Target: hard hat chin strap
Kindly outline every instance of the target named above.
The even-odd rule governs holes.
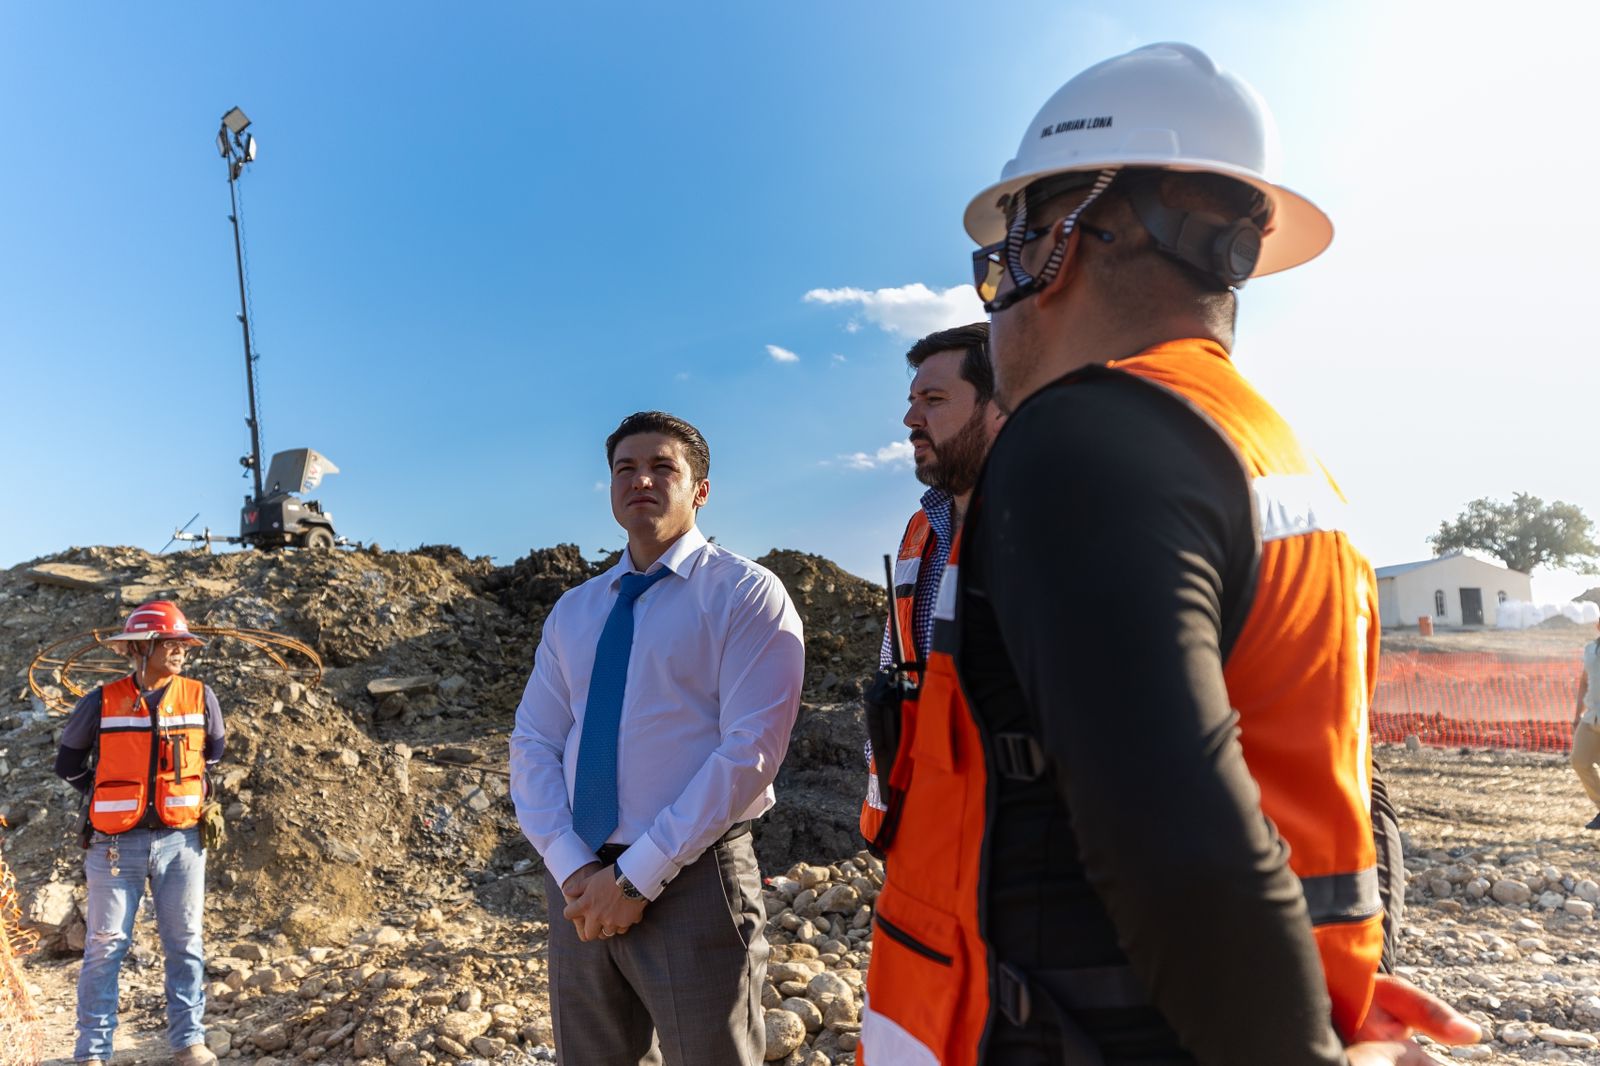
[[[135,682],[142,692],[146,687],[148,665],[153,649],[154,641],[132,642],[131,654],[135,667]]]
[[[992,313],[1002,310],[1041,291],[1053,282],[1062,268],[1072,235],[1080,217],[1107,189],[1118,172],[1117,168],[1108,168],[1099,172],[1089,189],[1088,195],[1055,225],[1059,228],[1059,238],[1038,276],[1029,274],[1021,262],[1028,232],[1028,189],[1018,192],[1018,208],[1008,231],[1005,252],[1005,263],[1014,288],[986,305],[986,309]]]

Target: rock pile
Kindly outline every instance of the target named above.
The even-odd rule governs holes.
[[[396,1066],[419,1066],[465,1059],[555,1061],[542,974],[545,927],[539,922],[491,932],[475,921],[448,918],[433,906],[404,921],[368,930],[343,947],[318,946],[294,953],[271,941],[249,940],[228,946],[208,960],[208,1045],[221,1058],[249,1060],[260,1066],[291,1062],[387,1062]]]
[[[823,1066],[853,1062],[859,1036],[865,973],[871,958],[871,929],[874,904],[883,882],[883,863],[864,851],[831,866],[800,863],[790,868],[785,875],[769,878],[765,899],[768,914],[767,935],[773,947],[762,997],[767,1033],[767,1059],[788,1066]]]

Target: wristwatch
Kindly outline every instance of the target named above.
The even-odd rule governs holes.
[[[632,900],[640,900],[644,899],[643,895],[619,868],[616,868],[615,877],[616,883],[625,898]]]

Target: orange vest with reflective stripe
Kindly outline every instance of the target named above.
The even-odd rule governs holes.
[[[1290,428],[1238,373],[1219,345],[1190,339],[1164,344],[1112,365],[1176,393],[1205,415],[1233,445],[1251,479],[1263,542],[1257,589],[1223,671],[1247,763],[1261,789],[1263,809],[1291,848],[1289,864],[1302,881],[1330,993],[1335,1027],[1347,1036],[1357,1030],[1368,1010],[1384,939],[1370,811],[1370,743],[1367,724],[1378,650],[1376,586],[1369,563],[1354,549],[1339,522],[1345,503],[1331,477],[1302,450]],[[951,650],[940,636],[954,619],[961,538],[957,534],[941,588],[932,653],[894,765],[894,779],[907,793],[877,907],[861,1059],[872,1066],[970,1066],[977,1063],[983,1034],[995,1011],[990,992],[998,965],[979,933],[980,889],[992,758],[965,699]]]
[[[915,662],[920,658],[915,648],[914,629],[915,594],[922,568],[935,540],[926,512],[919,508],[908,523],[901,542],[893,574],[893,604],[900,645],[890,651],[900,662]],[[877,769],[877,761],[875,756],[869,764],[868,786],[860,817],[860,832],[869,843],[875,841],[887,812]]]
[[[105,834],[120,834],[138,826],[152,802],[159,822],[171,828],[189,828],[199,823],[204,796],[206,687],[200,681],[180,676],[170,679],[153,718],[132,676],[101,687],[102,703],[94,787],[90,801],[90,825]]]
[[[1303,450],[1291,428],[1241,376],[1220,345],[1180,340],[1110,365],[1177,392],[1214,421],[1232,441],[1251,480],[1262,542],[1257,590],[1223,672],[1232,705],[1239,715],[1241,744],[1247,765],[1262,791],[1262,808],[1290,847],[1289,866],[1302,881],[1331,996],[1335,1026],[1345,1036],[1355,1031],[1366,1016],[1383,945],[1371,817],[1371,751],[1369,712],[1376,681],[1380,638],[1376,580],[1369,561],[1353,546],[1342,524],[1347,503],[1327,470]]]

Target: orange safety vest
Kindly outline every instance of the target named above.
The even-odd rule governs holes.
[[[914,627],[915,595],[922,567],[927,563],[936,541],[926,512],[920,508],[910,519],[903,535],[893,573],[893,603],[900,646],[891,649],[891,653],[898,661],[909,663],[919,661],[919,656],[915,646]],[[875,756],[869,762],[868,785],[860,816],[860,830],[867,843],[875,842],[889,809],[878,776],[877,760]],[[915,684],[917,674],[913,672],[911,679]]]
[[[1384,944],[1371,812],[1369,709],[1375,683],[1379,636],[1375,575],[1339,525],[1345,500],[1328,473],[1303,450],[1288,425],[1239,374],[1220,345],[1187,339],[1163,344],[1109,366],[1166,388],[1208,418],[1232,444],[1252,482],[1262,542],[1257,589],[1223,670],[1246,761],[1261,790],[1261,806],[1290,847],[1289,866],[1301,879],[1332,1003],[1332,1023],[1346,1038],[1358,1029],[1368,1010]],[[941,588],[932,653],[894,765],[891,784],[906,792],[879,900],[861,1048],[870,1066],[969,1066],[978,1062],[983,1033],[999,1007],[990,996],[1005,973],[980,935],[979,917],[989,780],[1005,764],[1003,751],[989,750],[963,694],[952,649],[961,538],[958,533]]]
[[[154,717],[131,676],[103,686],[95,780],[90,805],[90,824],[105,834],[121,834],[139,825],[152,801],[159,821],[170,828],[187,828],[199,823],[204,796],[206,700],[203,682],[179,676],[169,680]]]

